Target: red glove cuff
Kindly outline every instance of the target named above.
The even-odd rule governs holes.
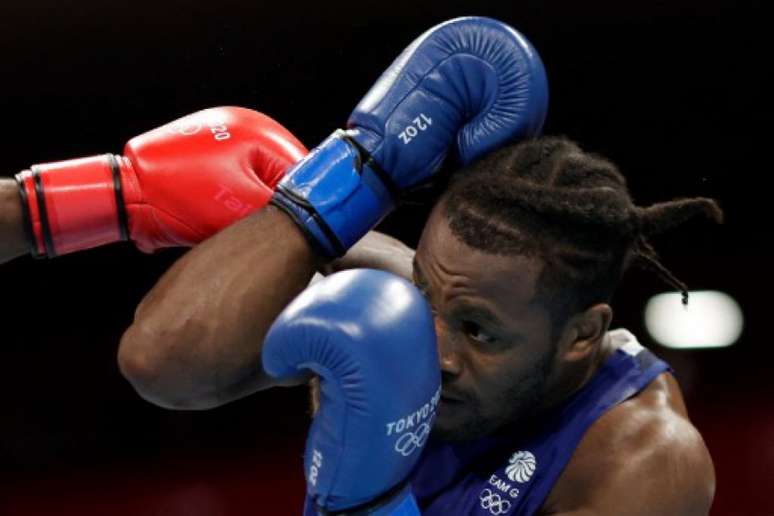
[[[104,155],[38,165],[16,175],[23,203],[26,229],[30,242],[30,252],[35,257],[45,256],[51,257],[93,247],[128,238],[126,215],[121,189],[121,174],[128,168],[131,172],[131,165],[122,156]]]

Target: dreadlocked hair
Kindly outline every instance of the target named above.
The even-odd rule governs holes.
[[[599,302],[609,302],[624,272],[634,263],[654,272],[664,281],[682,293],[684,305],[688,302],[688,288],[663,265],[648,239],[699,215],[722,223],[723,213],[716,201],[706,198],[678,199],[645,207],[636,206],[632,200],[625,179],[616,166],[604,157],[585,152],[575,142],[563,137],[542,137],[503,148],[461,170],[453,176],[445,195],[443,208],[453,234],[469,246],[490,254],[530,256],[540,259],[544,265],[537,284],[536,300],[548,309],[555,329],[562,326],[568,317]]]

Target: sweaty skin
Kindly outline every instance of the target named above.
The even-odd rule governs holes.
[[[531,420],[571,395],[585,384],[614,349],[607,333],[613,314],[608,304],[598,304],[574,316],[553,337],[546,309],[533,301],[541,263],[531,258],[485,254],[467,246],[453,235],[438,205],[431,215],[417,249],[414,274],[416,283],[426,294],[435,314],[443,382],[441,404],[434,432],[444,439],[461,440],[506,430],[510,424]],[[543,507],[541,514],[584,515],[707,515],[714,493],[715,482],[712,462],[702,438],[689,421],[678,385],[670,373],[663,373],[638,395],[609,411],[590,427]]]
[[[0,264],[21,256],[28,252],[27,240],[23,230],[22,219],[22,207],[17,184],[14,180],[6,179],[0,179]]]
[[[553,488],[540,513],[547,515],[678,515],[708,515],[715,490],[715,475],[711,458],[702,438],[688,418],[678,384],[670,373],[663,373],[638,395],[612,409],[595,422],[584,436],[569,463]]]

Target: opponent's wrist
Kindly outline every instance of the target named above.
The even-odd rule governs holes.
[[[35,257],[51,257],[93,247],[128,238],[128,227],[122,192],[122,174],[131,173],[131,164],[124,157],[108,154],[78,159],[37,165],[16,175],[23,212],[23,223],[28,240],[30,253]]]
[[[24,231],[23,216],[23,207],[20,198],[17,185],[13,179],[2,178],[0,182],[0,263],[27,254],[29,248],[28,241]]]

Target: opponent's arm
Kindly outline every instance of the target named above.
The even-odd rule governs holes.
[[[22,217],[22,207],[16,182],[10,179],[0,179],[0,263],[4,263],[17,257],[24,255],[28,250],[27,239],[24,233]]]

